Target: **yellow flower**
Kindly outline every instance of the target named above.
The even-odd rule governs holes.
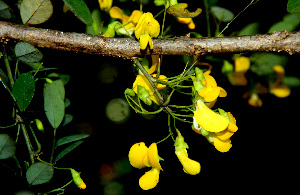
[[[107,11],[111,8],[113,1],[114,0],[98,0],[100,7],[101,10]]]
[[[282,81],[285,75],[285,71],[283,67],[279,65],[275,65],[273,68],[273,71],[276,73],[277,77],[277,81],[276,79],[275,83],[270,84],[270,92],[274,95],[280,98],[283,98],[289,96],[291,92],[290,88],[287,86],[279,83],[283,82]]]
[[[188,26],[188,28],[192,30],[195,29],[195,25],[192,19],[193,18],[185,18],[177,17],[177,21],[180,23],[189,25]]]
[[[227,96],[227,92],[222,88],[218,86],[214,78],[210,75],[209,76],[210,72],[211,71],[207,71],[203,73],[204,78],[205,78],[202,82],[202,83],[205,87],[203,88],[201,92],[198,92],[199,96],[203,97],[206,102],[212,102],[216,100],[218,96],[219,97],[225,97]]]
[[[139,20],[142,15],[142,12],[138,10],[134,10],[131,15],[132,16],[129,16],[123,13],[123,12],[119,7],[115,6],[113,6],[110,10],[110,15],[113,19],[114,18],[122,20],[122,25],[124,25],[126,30],[131,33],[129,34],[131,35],[133,33],[135,25],[137,24]],[[119,32],[121,30],[120,28]],[[124,30],[123,30],[123,31],[127,32]],[[122,33],[125,34],[127,33]]]
[[[160,104],[158,99],[153,88],[146,77],[143,75],[137,75],[136,80],[134,81],[132,89],[133,89],[136,94],[138,94],[138,87],[139,85],[144,88],[149,92],[149,99],[154,102],[158,105]],[[148,71],[149,74],[151,74],[151,76],[156,77],[156,74],[152,74],[156,71],[158,61],[157,63],[155,59],[155,58],[156,57],[152,58],[152,64],[153,64],[149,70]],[[159,90],[161,90],[166,87],[166,85],[160,84],[155,84],[156,88]],[[158,79],[166,79],[167,77],[163,75],[160,75]]]
[[[175,146],[175,153],[183,167],[184,172],[191,175],[195,175],[199,173],[201,168],[200,163],[189,158],[188,155],[187,150],[188,146],[180,132],[177,130],[178,135],[176,138],[174,146]]]
[[[242,56],[235,59],[235,71],[231,74],[229,76],[230,81],[235,85],[239,86],[243,86],[247,85],[248,82],[245,76],[245,74],[248,70],[250,67],[250,62],[249,58]]]
[[[156,168],[152,168],[151,170],[146,172],[139,180],[139,184],[142,189],[144,190],[148,190],[154,188],[158,184],[159,180],[159,178],[160,170]]]
[[[152,13],[148,12],[146,13],[144,13],[140,18],[135,28],[135,34],[136,38],[140,40],[140,47],[142,50],[146,49],[146,48],[149,43],[150,49],[153,49],[153,45],[151,37],[157,37],[159,34],[160,30],[160,26],[157,20],[154,19]]]
[[[220,132],[224,130],[228,127],[229,123],[229,120],[223,116],[220,115],[213,111],[209,108],[200,100],[197,103],[197,108],[194,114],[195,121],[203,128],[207,131],[212,132]]]
[[[213,144],[218,151],[223,152],[228,152],[229,150],[232,146],[230,138],[238,129],[238,128],[236,125],[236,121],[232,114],[229,112],[227,113],[230,120],[230,124],[228,126],[225,130],[221,132],[217,132],[213,134],[212,135]]]
[[[250,106],[257,107],[261,107],[263,103],[259,96],[259,94],[264,94],[268,93],[268,89],[266,87],[259,83],[256,83],[255,87],[250,92],[248,91],[243,94],[243,98],[250,98],[248,99],[248,103]]]
[[[146,147],[144,142],[140,142],[133,145],[130,149],[128,157],[131,165],[136,168],[152,167],[152,169],[144,174],[139,180],[139,184],[142,189],[144,190],[148,190],[154,188],[157,184],[159,180],[159,176],[160,170],[163,170],[159,162],[159,158],[158,154],[157,145],[156,143],[152,143],[149,147],[148,149],[147,145]]]
[[[198,174],[200,172],[201,168],[200,163],[196,161],[189,158],[187,152],[188,151],[184,148],[180,149],[182,150],[175,151],[175,153],[182,165],[184,170],[187,174],[194,175]]]

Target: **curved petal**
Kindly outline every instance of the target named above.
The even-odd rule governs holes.
[[[238,128],[236,125],[236,120],[233,115],[229,112],[228,111],[228,116],[231,122],[230,123],[228,127],[228,130],[234,133],[235,132],[239,129]]]
[[[214,136],[213,139],[213,143],[216,149],[221,152],[228,152],[229,150],[232,146],[231,141],[230,139],[224,140],[219,139],[218,137]]]
[[[124,15],[122,10],[118,7],[117,6],[113,6],[110,10],[109,12],[111,17],[112,18],[119,19],[123,19],[123,15]]]
[[[145,50],[149,42],[150,47],[151,50],[151,45],[152,45],[152,50],[153,48],[153,44],[151,44],[152,43],[152,40],[148,33],[146,33],[140,36],[140,48],[141,50]],[[151,42],[150,44],[150,40]]]
[[[144,174],[139,180],[139,184],[142,189],[144,190],[148,190],[154,188],[158,184],[159,180],[159,173],[160,173],[159,169],[154,168]]]
[[[289,87],[285,85],[277,85],[279,86],[271,87],[271,90],[270,90],[272,94],[280,98],[284,98],[290,95],[291,91]]]
[[[226,140],[230,138],[234,133],[230,131],[227,129],[226,130],[219,132],[216,133],[216,136],[221,140]]]
[[[184,170],[187,174],[194,175],[198,174],[200,172],[201,168],[200,163],[189,158],[188,157],[187,150],[184,148],[177,151],[175,151],[175,153],[182,165]]]
[[[158,154],[157,145],[156,143],[152,143],[149,147],[149,148],[147,152],[148,159],[150,166],[151,166],[160,170],[163,170],[159,162]]]
[[[220,88],[218,87],[211,87],[209,92],[204,96],[204,100],[207,102],[211,102],[215,100],[216,100],[220,93]]]
[[[197,103],[197,107],[198,109],[194,112],[194,116],[197,123],[206,130],[210,132],[218,132],[222,131],[227,128],[227,127],[229,124],[229,120],[221,115],[214,112],[209,108],[201,101],[199,100]]]
[[[242,56],[235,59],[235,72],[243,73],[247,72],[247,71],[250,67],[250,62],[249,58]]]
[[[144,162],[144,158],[148,155],[147,154],[148,149],[144,142],[140,142],[135,144],[131,147],[128,155],[130,163],[133,167],[138,168],[143,168],[147,166]]]

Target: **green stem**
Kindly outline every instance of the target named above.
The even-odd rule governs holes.
[[[30,139],[28,133],[26,129],[26,127],[22,118],[18,115],[16,117],[18,118],[16,119],[20,124],[24,137],[27,147],[30,157],[31,163],[33,164],[35,162],[34,157],[35,153],[34,153]]]
[[[6,52],[5,47],[5,45],[3,45],[3,46],[4,62],[7,70],[8,78],[10,83],[10,87],[12,88],[14,84],[14,80],[12,74],[10,66]]]
[[[50,162],[52,165],[54,154],[56,143],[56,130],[57,130],[55,127],[53,134],[53,139],[52,150],[50,158]]]
[[[137,58],[132,60],[134,61],[134,62],[138,67],[147,79],[152,87],[153,87],[154,91],[158,98],[160,103],[163,103],[164,101],[164,100],[160,93],[155,85],[153,81],[155,80],[145,69],[142,65]]]
[[[206,21],[207,25],[207,36],[210,37],[211,37],[210,22],[209,15],[209,11],[208,4],[207,0],[204,0],[205,11],[206,15],[206,19],[207,23]]]

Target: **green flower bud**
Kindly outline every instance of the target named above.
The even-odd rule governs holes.
[[[79,187],[77,188],[84,189],[86,188],[86,185],[83,181],[80,176],[80,173],[74,170],[75,169],[71,169],[70,168],[73,179],[74,183]]]
[[[44,131],[43,123],[38,119],[35,119],[35,122],[38,130],[40,131]]]
[[[205,130],[206,129],[201,128],[200,131],[201,135],[205,136],[209,135],[210,132]]]
[[[176,138],[174,145],[175,147],[175,151],[178,151],[182,149],[187,149],[189,148],[187,143],[185,141],[184,143],[184,138],[181,134],[180,131],[176,130],[178,135]]]
[[[150,95],[149,91],[140,85],[138,85],[137,88],[137,94],[138,96],[145,104],[150,105],[152,104],[152,102],[150,98],[149,99]]]
[[[128,96],[134,97],[135,95],[135,94],[134,90],[127,88],[124,93],[126,94],[124,95],[130,95]]]
[[[199,68],[197,66],[195,69],[196,77],[201,83],[204,79],[205,80],[203,73],[203,71]]]
[[[201,92],[203,90],[204,86],[198,79],[195,78],[197,77],[192,77],[193,83],[194,86],[197,92]]]

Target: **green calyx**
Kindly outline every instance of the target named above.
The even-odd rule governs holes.
[[[187,149],[189,148],[187,143],[185,141],[184,143],[184,138],[181,134],[179,130],[176,130],[178,135],[176,138],[174,145],[175,147],[175,151],[178,151],[182,149]]]

